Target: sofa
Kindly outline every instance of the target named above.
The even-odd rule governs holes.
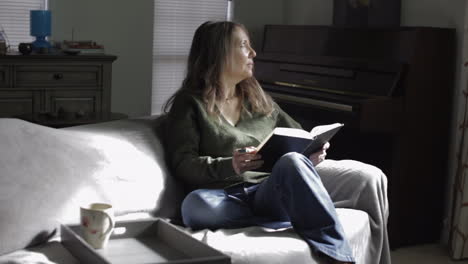
[[[159,218],[166,219],[191,236],[230,256],[233,263],[324,263],[291,228],[276,230],[255,226],[237,229],[205,230],[194,231],[181,225],[179,208],[185,194],[181,183],[172,177],[165,162],[163,142],[160,131],[163,118],[157,115],[57,129],[43,126],[18,119],[0,118],[0,263],[79,263],[78,259],[69,253],[60,242],[59,224],[77,224],[79,220],[79,205],[99,201],[113,204],[117,220]],[[370,232],[368,215],[362,211],[351,209],[338,209],[339,216],[358,263],[366,263]]]

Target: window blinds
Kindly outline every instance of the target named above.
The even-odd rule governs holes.
[[[33,38],[30,34],[30,10],[34,10],[43,9],[45,5],[45,0],[0,0],[0,25],[4,30],[6,34],[8,43],[10,47],[10,50],[17,50],[18,44],[22,42],[32,42]]]
[[[180,86],[184,77],[187,59],[193,35],[197,27],[204,22],[210,20],[225,20],[231,17],[232,8],[229,8],[231,1],[225,0],[155,0],[154,9],[153,55],[152,108],[152,114],[159,114],[164,103]]]

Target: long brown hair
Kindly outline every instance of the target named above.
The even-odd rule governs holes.
[[[172,105],[174,99],[178,94],[186,92],[199,94],[206,105],[207,112],[212,115],[220,115],[216,107],[216,101],[226,96],[221,88],[220,77],[230,58],[232,49],[232,41],[233,33],[236,28],[241,28],[247,35],[249,31],[241,24],[229,21],[222,21],[218,22],[208,21],[199,26],[194,35],[188,59],[187,68],[187,73],[180,89],[166,101],[163,107],[163,111],[167,113]],[[237,84],[237,94],[241,100],[247,99],[251,107],[250,111],[247,109],[244,109],[249,112],[269,114],[273,111],[273,101],[270,96],[265,93],[256,79],[253,76],[244,80]]]

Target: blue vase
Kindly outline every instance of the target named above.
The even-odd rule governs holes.
[[[43,49],[50,49],[51,45],[46,39],[46,37],[51,35],[51,14],[50,10],[30,10],[30,35],[36,37],[36,40],[32,44],[33,48],[35,51]]]

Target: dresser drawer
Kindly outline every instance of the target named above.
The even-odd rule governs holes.
[[[16,66],[15,82],[14,87],[22,88],[23,87],[53,88],[58,87],[88,87],[99,88],[102,84],[102,72],[100,66],[78,66],[56,65],[51,66],[45,65],[24,66]]]
[[[51,113],[58,115],[67,116],[67,119],[74,118],[88,118],[97,116],[101,114],[101,106],[102,96],[101,92],[89,91],[64,91],[50,90],[45,93],[45,111]]]
[[[9,87],[10,85],[10,66],[0,65],[0,88],[5,87]]]
[[[11,117],[15,117],[20,115],[31,114],[39,110],[40,104],[40,97],[38,92],[25,91],[17,92],[10,92],[0,91],[0,118]]]

